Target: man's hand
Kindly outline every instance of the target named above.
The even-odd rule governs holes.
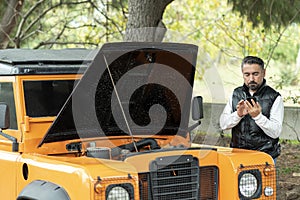
[[[250,102],[246,101],[245,102],[246,108],[248,111],[249,115],[253,118],[259,115],[260,114],[262,109],[258,102],[254,102],[253,98],[252,100],[251,98],[252,106]]]
[[[236,107],[238,116],[241,117],[242,117],[248,114],[247,107],[245,104],[245,101],[244,100],[240,100],[237,105]]]

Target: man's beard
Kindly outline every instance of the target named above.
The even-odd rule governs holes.
[[[252,91],[256,91],[259,87],[260,85],[258,83],[254,82],[250,82],[248,85],[249,89],[254,90]]]

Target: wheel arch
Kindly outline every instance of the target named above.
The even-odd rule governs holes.
[[[70,200],[70,198],[68,194],[65,189],[58,185],[54,183],[48,181],[40,180],[35,180],[28,184],[20,193],[17,198],[17,200],[37,199],[50,200],[56,199],[57,200]]]

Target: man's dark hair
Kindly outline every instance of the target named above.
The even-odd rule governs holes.
[[[261,58],[253,56],[246,56],[243,60],[241,66],[242,69],[243,67],[243,65],[246,64],[258,64],[263,70],[264,68],[264,62]]]

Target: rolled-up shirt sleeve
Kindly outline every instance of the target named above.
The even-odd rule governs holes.
[[[253,118],[258,126],[265,132],[265,134],[272,138],[278,138],[280,135],[282,131],[282,127],[284,115],[284,107],[283,100],[281,96],[278,96],[273,104],[273,105],[270,111],[270,118],[268,119],[267,117],[260,113],[259,115]]]

